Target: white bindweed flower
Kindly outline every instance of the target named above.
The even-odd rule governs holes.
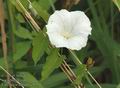
[[[80,11],[72,11],[70,12],[64,9],[62,9],[64,10],[56,11],[50,16],[47,26],[46,24],[47,29],[47,33],[51,43],[56,47],[65,47],[72,50],[79,50],[83,47],[85,47],[88,39],[88,37],[91,33],[92,27],[91,29],[91,24],[89,19],[85,14],[84,12]]]

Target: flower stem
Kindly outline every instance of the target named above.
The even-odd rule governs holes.
[[[82,64],[82,63],[76,55],[72,50],[69,50],[69,51],[74,58],[73,57],[73,61],[74,61],[76,65],[78,65]],[[100,85],[92,75],[86,68],[86,71],[88,74],[97,85],[99,88],[102,88]]]

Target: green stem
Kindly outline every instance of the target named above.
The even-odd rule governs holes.
[[[82,64],[82,63],[76,55],[72,50],[69,50],[69,51],[74,58],[72,58],[75,64],[78,66],[81,64]],[[100,85],[91,74],[86,68],[86,71],[93,81],[97,84],[99,88],[102,88]]]
[[[95,88],[88,76],[87,74],[86,76],[85,76],[88,82],[91,86],[93,88]]]
[[[82,64],[82,63],[76,55],[72,50],[69,50],[69,51],[73,57],[74,58],[72,58],[74,62],[77,66],[81,64]]]
[[[50,3],[53,10],[54,12],[56,10],[54,5],[52,1],[50,0],[49,0],[49,4]]]
[[[114,20],[113,13],[114,15],[113,8],[113,1],[112,0],[110,1],[111,3],[110,2],[111,8],[110,7],[111,14],[111,35],[114,40],[114,29],[113,31],[114,25]]]
[[[11,3],[10,0],[6,0],[6,2],[7,6],[6,4],[7,8],[8,12],[7,10],[8,14],[8,18],[9,26],[8,24],[9,28],[10,38],[9,42],[10,50],[12,52],[9,53],[10,55],[11,60],[9,61],[11,62],[10,65],[12,67],[11,72],[14,72],[15,74],[15,68],[13,67],[15,67],[13,63],[13,56],[15,52],[15,46],[14,48],[15,44],[15,41],[14,30],[16,30],[16,26],[15,17],[14,19],[15,15],[14,17],[15,11],[14,12],[15,9]]]

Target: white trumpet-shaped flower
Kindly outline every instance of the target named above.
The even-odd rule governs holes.
[[[47,29],[47,33],[51,43],[56,47],[65,47],[72,50],[79,50],[83,47],[85,47],[88,39],[88,37],[91,33],[91,24],[89,19],[85,14],[84,12],[80,11],[72,11],[70,12],[64,9],[63,10],[57,11],[56,11],[50,16],[47,26],[46,24]]]

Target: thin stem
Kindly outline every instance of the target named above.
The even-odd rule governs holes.
[[[67,67],[71,73],[71,75],[72,73],[75,78],[77,76],[75,74],[66,62],[67,61],[63,60],[64,63]]]
[[[15,9],[12,4],[11,4],[9,0],[7,0],[6,3],[7,3],[7,7],[8,13],[7,13],[9,17],[8,20],[8,21],[10,25],[9,27],[10,27],[11,38],[12,42],[11,40],[12,44],[11,42],[12,49],[12,53],[16,52],[15,51],[15,47],[14,46],[15,42],[14,41],[15,39],[13,31],[16,29],[15,21],[14,16],[15,10],[14,12]]]
[[[4,11],[3,2],[4,1],[0,0],[0,8],[1,6],[0,11],[1,11],[0,14],[0,26],[2,38],[2,42],[3,54],[5,65],[8,72],[9,72],[8,60],[7,57],[7,47],[6,38],[6,34],[4,26],[5,26],[4,21]],[[12,85],[10,79],[10,77],[7,73],[7,79],[9,87],[10,88],[12,88]]]
[[[73,51],[69,50],[70,52],[74,57],[75,64],[78,65],[82,64],[82,63]],[[102,88],[100,85],[91,74],[86,68],[86,71],[88,74],[92,79],[98,86],[100,88]]]
[[[71,74],[72,74],[72,78],[74,82],[76,79],[76,75],[75,74],[66,62],[67,61],[63,60],[63,63]],[[83,83],[75,85],[79,88],[81,88],[82,84]]]
[[[25,16],[28,18],[31,23],[32,24],[33,24],[37,32],[39,32],[40,29],[41,31],[41,29],[34,20],[29,13],[24,7],[19,0],[16,0],[16,1],[19,6],[24,12]]]
[[[18,81],[6,70],[1,66],[0,67],[8,76],[9,74],[9,78],[10,77],[18,84],[23,88],[25,87]],[[12,87],[11,86],[11,88],[12,88]]]
[[[97,0],[94,4],[94,6],[98,4],[99,0]],[[87,8],[85,11],[86,14],[90,9],[91,8]]]
[[[88,74],[96,84],[97,84],[99,88],[103,88],[101,86],[95,79],[92,75],[88,70],[86,70]]]
[[[61,66],[60,67],[67,76],[70,81],[74,84],[75,79],[76,79],[76,76],[72,70],[66,62],[66,61],[63,60],[63,62]],[[82,87],[78,84],[79,85],[74,85],[75,87],[76,88],[80,88]]]
[[[49,4],[50,3],[53,10],[54,12],[56,10],[54,5],[52,1],[50,0],[49,0]]]
[[[68,73],[66,72],[66,68],[64,68],[63,63],[60,67],[64,73],[65,73],[69,80],[73,83],[73,81],[70,77]],[[78,88],[76,86],[73,87]]]
[[[67,76],[70,80],[73,84],[73,82],[74,80],[70,77],[72,77],[72,75],[69,71],[64,64],[61,64],[60,68],[65,72]]]
[[[83,63],[79,60],[79,59],[74,53],[73,51],[69,50],[72,55],[73,55],[74,59],[73,61],[74,61],[76,65],[79,65]]]
[[[114,15],[113,8],[113,1],[110,1],[111,8],[110,9],[111,15],[110,13],[111,17],[111,35],[114,40],[114,28],[113,30],[114,26],[114,20],[113,13]]]
[[[10,68],[11,66],[10,72],[11,74],[15,74],[16,72],[15,68],[15,64],[13,62],[13,56],[15,52],[15,43],[16,45],[15,39],[16,39],[14,35],[14,31],[16,30],[16,23],[14,13],[15,15],[15,8],[10,1],[11,0],[7,0],[5,1],[6,3],[8,18],[8,25],[9,31],[8,31],[10,35],[9,36],[9,41],[8,39],[9,44],[8,42],[9,45],[7,46],[11,46],[10,47],[8,51],[10,51],[9,54],[9,56],[10,60],[8,60],[12,63],[9,63]]]

